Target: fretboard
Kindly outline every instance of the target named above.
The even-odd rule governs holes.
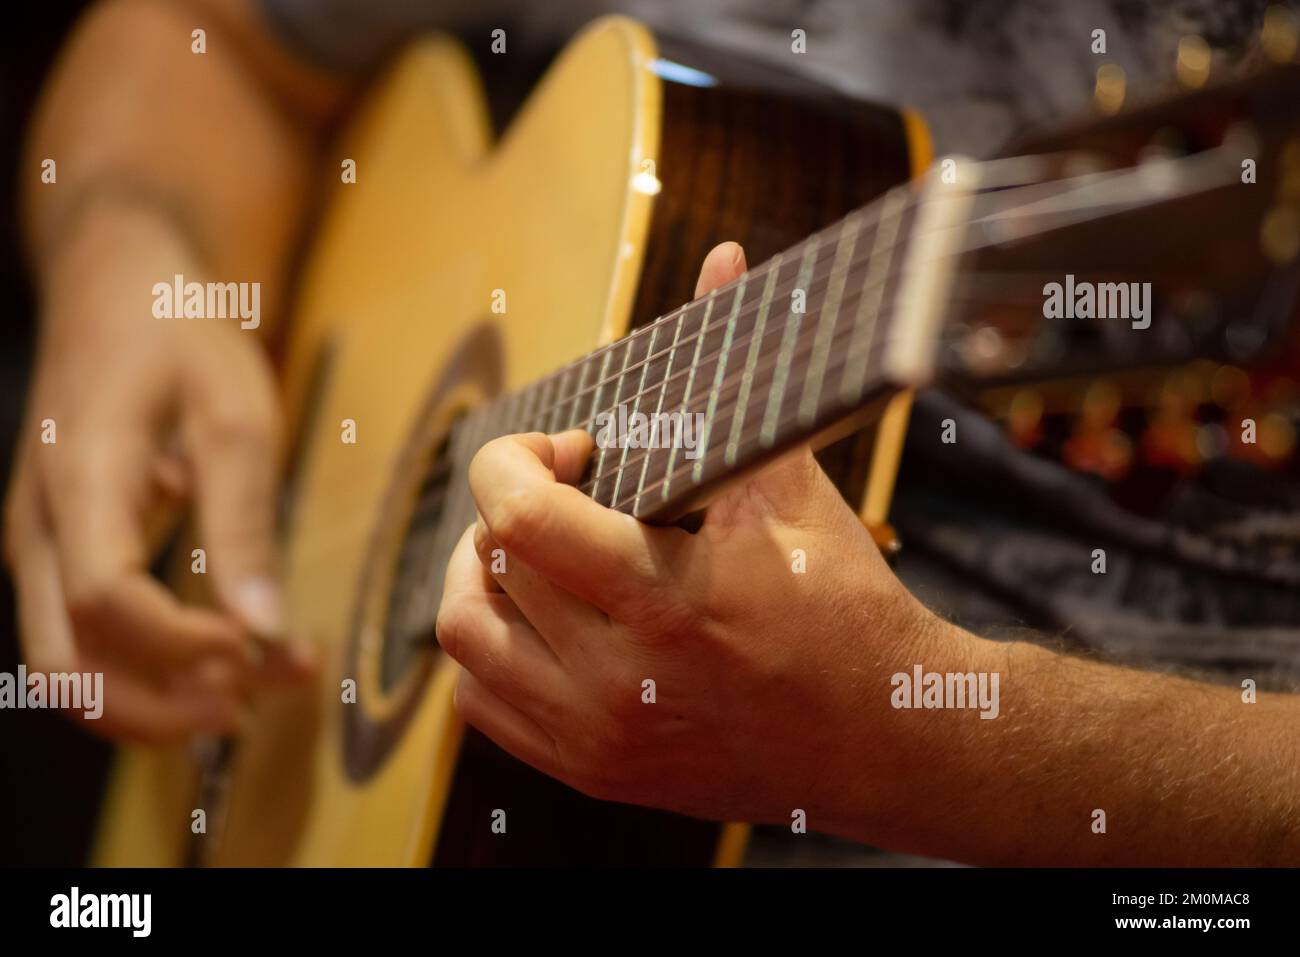
[[[583,427],[598,440],[582,489],[602,504],[646,520],[671,513],[705,485],[816,434],[853,413],[888,386],[881,359],[891,335],[891,312],[901,281],[900,261],[915,213],[909,190],[904,186],[747,272],[741,277],[486,407],[473,427],[485,437],[524,431],[554,432]]]

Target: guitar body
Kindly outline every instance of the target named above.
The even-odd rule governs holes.
[[[716,241],[738,239],[754,264],[909,176],[919,128],[896,113],[841,101],[805,84],[763,91],[729,83],[703,63],[687,63],[716,80],[658,67],[656,41],[633,21],[613,17],[593,24],[567,47],[495,144],[480,83],[468,56],[452,40],[432,39],[412,46],[379,83],[332,154],[326,209],[307,263],[284,366],[284,399],[295,433],[289,464],[285,533],[287,599],[293,630],[321,647],[322,675],[314,690],[258,699],[247,732],[234,744],[220,787],[206,781],[192,751],[122,750],[110,786],[96,852],[99,864],[332,865],[710,863],[736,855],[739,832],[669,814],[590,800],[514,761],[457,722],[451,702],[457,670],[432,641],[392,647],[395,590],[436,607],[442,565],[431,582],[398,582],[412,502],[458,415],[490,396],[520,386],[690,298],[702,256]],[[464,527],[462,494],[449,484],[447,515],[427,549],[446,551]],[[860,442],[845,446],[843,475],[861,484]],[[356,162],[356,183],[338,181],[343,159]],[[493,833],[493,812],[507,811],[507,833]],[[205,811],[205,834],[195,837],[192,826],[196,809]]]

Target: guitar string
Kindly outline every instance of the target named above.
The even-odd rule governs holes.
[[[821,242],[822,238],[842,228],[846,219],[857,216],[862,219],[859,237],[867,230],[880,225],[888,200],[895,195],[903,196],[904,204],[896,215],[903,215],[923,204],[924,199],[916,194],[914,181],[893,188],[869,203],[815,232],[782,252],[782,258],[788,262],[795,258],[794,253],[815,239],[819,239],[819,248],[830,249]],[[1020,187],[1000,187],[973,192],[971,211],[964,226],[988,225],[996,214],[1006,213],[1008,206],[1005,200],[1015,197]],[[572,368],[615,348],[628,339],[648,333],[653,327],[671,320],[706,298],[699,297],[658,317],[624,337],[614,341],[568,363],[534,383],[537,387],[549,379],[561,377]],[[1055,188],[1059,191],[1048,198],[1059,198],[1084,189],[1095,189],[1093,184],[1069,186],[1070,180],[1032,184],[1036,187]],[[771,265],[774,256],[746,273],[751,279]],[[1005,240],[990,238],[966,251],[1002,244]],[[990,201],[1001,205],[987,211],[977,212],[980,203]],[[717,288],[717,292],[724,293],[739,282],[741,276]],[[1017,235],[1017,240],[1035,233]],[[919,237],[923,233],[917,233],[908,238]]]
[[[533,412],[530,417],[534,422],[564,406],[572,404],[579,398],[584,397],[598,387],[615,382],[620,383],[630,373],[673,353],[732,322],[738,327],[742,319],[747,320],[765,305],[770,306],[782,299],[797,286],[798,278],[796,267],[788,280],[779,280],[770,298],[762,297],[742,303],[734,319],[726,307],[720,310],[697,330],[668,347],[627,367],[619,373],[607,377],[576,393]],[[899,240],[882,249],[854,255],[844,268],[813,276],[808,283],[807,301],[814,299],[813,292],[823,292],[833,280],[844,277],[871,258],[873,254],[891,253],[904,244],[904,240]],[[690,372],[690,366],[677,370],[667,380],[656,380],[652,386],[616,401],[615,405],[624,404],[659,390],[665,383]],[[499,410],[527,388],[501,397],[481,408],[481,414],[492,414],[494,408]],[[607,348],[614,348],[627,344],[630,350],[634,338],[658,326],[661,320],[656,320],[651,324],[642,327],[634,334],[619,340]],[[770,260],[746,274],[752,286],[760,286],[761,282],[755,281],[757,276],[766,275],[772,262]],[[835,250],[829,249],[818,254],[818,262],[833,261]],[[712,294],[708,294],[691,302],[687,307],[705,304]],[[734,341],[731,347],[733,351],[750,341],[748,336]],[[574,423],[571,428],[589,425],[593,420],[593,416]],[[712,360],[720,354],[720,350],[701,358],[700,363]],[[880,283],[885,283],[896,277],[896,273],[885,276]],[[774,332],[784,329],[784,320],[782,325],[770,327]],[[806,314],[811,316],[810,322],[816,323],[817,315]],[[547,381],[543,379],[528,389],[534,388]],[[781,263],[782,268],[791,264],[789,259]],[[602,406],[601,412],[610,411]],[[873,288],[879,283],[872,283]],[[726,287],[719,287],[719,292]]]
[[[625,337],[574,361],[519,392],[541,387],[551,380],[560,378],[594,357],[625,344],[630,350],[632,341],[652,332],[657,328],[668,324],[667,320],[674,318],[706,300],[707,296],[696,299],[656,319]],[[575,401],[582,396],[613,381],[617,381],[628,372],[634,371],[644,362],[657,361],[662,351],[618,373],[598,381],[577,394],[566,397],[539,410],[539,415],[553,414],[557,407]],[[876,217],[860,226],[855,241],[859,240],[874,226],[873,237],[878,234],[882,220],[881,215],[889,194],[855,213],[864,217],[870,214]],[[783,253],[784,265],[794,260],[796,251],[804,247],[814,238],[829,234],[842,227],[848,217],[844,217]],[[995,212],[987,212],[979,215],[971,215],[960,228],[966,229],[968,236],[978,226],[988,226]],[[1013,241],[1017,242],[1061,227],[1059,223],[1048,223],[1030,231],[1023,231],[1015,236]],[[1009,241],[991,237],[964,248],[958,255],[998,245],[1003,245]],[[833,258],[838,247],[837,243],[819,246],[814,273],[825,260]],[[927,231],[911,232],[878,252],[891,254],[900,245],[911,242]],[[855,253],[845,268],[845,272],[851,272],[877,252],[873,249],[861,254]],[[753,285],[759,285],[754,280],[766,274],[773,261],[769,259],[746,274]],[[992,196],[1003,202],[1014,190],[1001,190],[978,194],[973,198],[975,203]],[[1079,190],[1096,188],[1090,185],[1062,189],[1055,195],[1059,198]],[[912,205],[904,205],[895,215],[901,218],[919,205],[913,201]],[[682,341],[679,345],[688,344],[699,334],[705,334],[718,326],[714,325],[695,334]],[[738,283],[740,277],[715,290],[722,293]],[[812,281],[824,279],[828,282],[835,271],[819,276],[815,274]],[[510,393],[496,401],[506,402],[518,393]],[[751,303],[742,314],[749,314],[757,307]],[[1067,225],[1074,225],[1080,221],[1076,217],[1070,219]],[[1051,214],[1039,214],[1038,219],[1047,219]],[[1052,276],[1057,274],[1044,271],[1042,275]],[[901,191],[908,187],[896,187]],[[1153,202],[1163,201],[1161,197]]]
[[[703,299],[697,299],[667,314],[649,325],[640,328],[634,335],[646,335],[652,327],[664,321],[669,316],[684,316],[687,311],[700,303]],[[471,415],[469,419],[480,419],[484,425],[493,424],[488,419],[494,408],[498,410],[503,407],[494,402],[475,410]],[[535,410],[532,414],[534,421],[543,416],[552,414],[558,405],[570,404],[574,402],[574,397],[570,396],[558,403],[554,403],[540,410]],[[1016,241],[1022,241],[1043,232],[1048,232],[1058,227],[1051,223],[1031,230],[1026,230],[1017,235]],[[595,355],[605,351],[611,350],[625,344],[632,337],[626,337],[609,344],[591,355]],[[557,371],[547,378],[557,378],[564,373],[571,367],[575,367],[591,357],[590,355],[573,362],[569,366]],[[844,222],[842,218],[840,221],[820,231],[821,235],[832,232],[838,227],[842,228]],[[976,249],[994,245],[999,245],[1001,241],[991,241],[978,243],[970,249]],[[755,273],[770,267],[770,260],[748,273],[751,279]],[[529,390],[525,389],[501,398],[507,400],[517,398]],[[726,289],[736,284],[740,280],[734,280],[725,285],[718,290]],[[972,276],[978,276],[978,273],[967,273],[962,275],[963,280]],[[546,380],[538,380],[534,387],[539,389]],[[893,250],[899,243],[890,244],[887,250]],[[783,322],[773,326],[773,330],[783,327]],[[883,199],[872,205],[874,206],[883,205]],[[899,215],[906,214],[907,207],[900,211]],[[1053,275],[1055,274],[1044,271],[1041,275]],[[751,310],[758,307],[752,304],[747,308]],[[712,354],[708,358],[710,362],[716,356]],[[971,226],[971,221],[967,221],[967,227]],[[324,494],[329,494],[328,486]],[[591,391],[590,387],[583,392]],[[864,226],[862,232],[867,231]],[[881,253],[886,251],[881,249]],[[898,187],[901,189],[906,187]]]
[[[462,421],[462,428],[474,430],[481,434],[482,438],[473,443],[469,443],[473,450],[468,453],[464,464],[458,471],[462,475],[470,457],[485,443],[498,435],[510,434],[510,431],[497,432],[501,424],[493,421],[488,414],[491,406],[480,406]],[[355,480],[345,476],[323,478],[311,489],[316,496],[326,496],[328,500],[334,497],[340,489],[355,487]],[[706,356],[702,356],[700,364],[706,366],[719,356],[721,350],[717,350]],[[784,324],[779,322],[769,326],[764,335],[775,335],[784,328]],[[329,526],[340,529],[341,534],[348,534],[352,524],[333,522]],[[367,516],[358,516],[355,525],[369,524],[370,520]],[[958,331],[950,328],[945,330],[945,339],[950,342],[953,334]],[[538,416],[548,414],[548,410],[539,410],[533,414],[534,420]],[[841,309],[845,312],[851,311],[847,302],[842,304]],[[857,297],[860,293],[854,292],[846,296],[846,300]],[[760,371],[766,371],[771,365],[755,366]],[[955,298],[950,301],[955,305],[960,304],[962,300]],[[1051,276],[1055,274],[1044,271],[1040,276]],[[616,404],[603,411],[611,411],[616,408]],[[815,320],[808,325],[815,328]],[[978,274],[963,274],[963,279],[968,276]],[[462,480],[453,484],[463,485]],[[883,343],[878,345],[883,349]],[[629,462],[629,468],[634,463]]]
[[[957,294],[947,298],[949,309],[955,311],[971,305],[979,306],[996,305],[1004,306],[1039,305],[1041,300],[1001,300]],[[889,340],[897,334],[892,325],[885,335],[889,338],[867,354],[852,351],[841,361],[826,368],[823,378],[830,378],[836,372],[848,369],[857,364],[867,363],[889,345]],[[722,409],[730,413],[730,417],[719,419],[724,422],[731,421],[737,414],[748,414],[749,409],[741,410],[732,400],[736,398],[735,389],[727,389],[750,370],[742,368],[729,377],[716,392],[719,398],[725,397],[726,401],[719,403]],[[811,354],[815,340],[815,331],[797,335],[798,346],[791,364],[797,367],[798,361]],[[608,470],[588,479],[579,486],[585,492],[598,489],[605,479],[616,475],[619,470]],[[688,403],[674,402],[673,411],[700,411],[695,407],[704,402],[709,394],[702,394],[690,399]],[[952,345],[957,332],[950,320],[940,340],[940,351]],[[625,467],[632,469],[639,463],[652,456],[657,449],[650,449],[628,460]],[[1043,271],[1024,272],[1024,276],[1033,276],[1035,283],[1043,278],[1059,274]],[[821,418],[822,396],[827,389],[821,388],[815,407],[814,418]],[[771,371],[772,363],[757,366],[753,372],[754,378],[761,378],[761,372]],[[892,309],[897,303],[896,296],[879,304],[882,314],[887,306]],[[800,390],[796,387],[782,395],[780,406],[787,405],[787,398]],[[861,298],[861,293],[854,293],[845,299],[846,304]],[[778,421],[777,428],[794,420],[787,417]],[[798,386],[806,386],[808,370],[804,369],[804,377]],[[714,450],[706,451],[706,468],[712,454]],[[617,507],[629,499],[620,499],[612,507]],[[809,324],[811,331],[816,329],[816,320]],[[841,312],[852,312],[851,308],[845,309],[842,303]],[[674,470],[672,477],[680,474]],[[856,403],[848,402],[850,408]],[[632,499],[642,497],[635,494]],[[767,334],[777,334],[773,330]],[[968,274],[977,277],[981,274]]]
[[[511,401],[523,397],[531,391],[535,394],[540,394],[547,381],[557,377],[559,373],[551,373],[550,375],[521,390],[505,395],[476,408],[465,417],[463,428],[475,429],[479,432],[493,432],[499,428],[507,429],[503,434],[510,434],[510,429],[523,428],[531,424],[538,424],[536,430],[541,430],[547,418],[565,406],[575,406],[576,400],[593,391],[593,386],[587,389],[533,410],[528,413],[528,423],[514,423],[522,410],[517,410],[507,417],[506,421],[498,421],[504,410],[509,407]],[[603,406],[595,415],[599,415],[603,412],[614,410],[618,404],[632,402],[632,400],[642,398],[670,382],[690,372],[690,367],[685,367],[674,373],[668,379],[657,382],[652,386],[635,394],[617,399],[607,408]],[[726,321],[725,318],[713,321],[677,343],[676,351],[700,338],[722,328]],[[742,317],[747,320],[762,307],[762,303],[757,300],[752,301],[742,307],[736,318],[736,324],[740,326]],[[719,358],[723,351],[719,348],[698,359],[698,365],[702,365]],[[747,334],[733,343],[732,350],[737,350],[750,341],[752,330]],[[633,338],[629,335],[597,351],[605,351],[609,348],[613,348],[625,345]],[[780,332],[784,327],[784,322],[768,326],[767,333],[773,333]],[[571,428],[588,425],[593,421],[593,417],[586,417],[573,424]],[[782,283],[777,289],[788,291],[792,286],[792,281],[797,281],[797,277],[789,281]],[[622,377],[616,374],[603,380],[607,384],[628,376],[625,372]],[[833,277],[828,274],[818,278],[818,282],[826,286]],[[756,269],[762,269],[765,273],[772,260],[768,260],[762,266],[749,271],[751,277]],[[687,305],[692,306],[704,303],[708,296],[702,296]],[[343,477],[337,485],[347,485],[352,479],[351,474]],[[886,249],[879,252],[892,251],[902,243],[894,243]],[[662,357],[670,352],[667,348],[655,354]],[[636,331],[639,334],[650,327],[649,326],[644,326]],[[772,302],[776,302],[780,297],[773,293]],[[640,368],[641,363],[637,363],[636,367],[629,365],[629,371],[635,368]],[[859,290],[854,290],[850,295],[857,294]],[[810,282],[810,294],[814,284]],[[815,290],[820,292],[821,285]],[[883,281],[888,282],[890,276]],[[723,315],[728,312],[723,309]],[[843,271],[848,273],[848,268]]]
[[[740,370],[726,378],[718,392],[718,408],[714,417],[715,423],[733,423],[738,415],[748,415],[752,408],[766,404],[770,393],[765,393],[756,406],[742,408],[738,401],[740,380],[748,373],[753,381],[763,381],[765,374],[775,368],[777,360],[757,364],[752,371]],[[871,369],[872,363],[888,350],[896,338],[896,332],[887,327],[883,336],[872,342],[866,350],[852,350],[829,362],[821,377],[827,384],[839,373],[865,366],[867,375],[879,379],[879,369]],[[827,388],[820,389],[814,421],[822,420],[828,412],[837,408],[854,407],[857,399],[824,405],[821,396],[827,394]],[[800,335],[792,363],[796,365],[813,352],[815,334]],[[662,449],[646,449],[627,461],[626,468],[632,469]],[[584,492],[598,488],[602,481],[615,473],[610,471],[583,482],[579,487]],[[725,447],[715,447],[703,453],[704,469],[720,455],[726,455]],[[697,406],[709,398],[703,395],[680,407],[682,414],[698,412]],[[880,313],[896,305],[896,297],[881,303]],[[859,396],[870,390],[864,375],[864,385],[858,392]],[[778,414],[777,428],[789,423]],[[780,405],[796,393],[798,389],[787,392]],[[680,469],[669,473],[669,481],[681,473]],[[683,468],[695,469],[696,459]],[[801,386],[807,382],[805,367]],[[648,488],[642,487],[640,494],[643,498]],[[830,387],[830,396],[835,396],[834,388]],[[794,419],[798,418],[800,412],[796,409]],[[650,488],[657,487],[657,481]]]
[[[468,453],[465,464],[485,441],[495,437],[501,424],[493,421],[487,416],[490,406],[481,406],[464,419],[460,431],[472,429],[482,434],[482,440],[471,444],[473,451]],[[314,494],[333,499],[341,488],[350,488],[356,485],[350,474],[336,481],[331,477],[322,478],[314,487]],[[944,331],[944,340],[950,345],[954,335],[961,333],[950,325]],[[719,350],[701,358],[701,364],[706,365],[718,357]],[[774,335],[783,327],[783,323],[774,323],[767,332]],[[331,526],[346,531],[349,525],[332,521]],[[978,277],[981,273],[962,273],[962,282],[971,277]],[[965,302],[959,296],[949,300],[956,306]],[[1042,277],[1057,275],[1051,272],[1043,271],[1036,274]],[[358,516],[357,525],[370,521],[364,516]],[[851,311],[848,304],[842,303],[841,309],[845,312]],[[538,410],[533,416],[548,414],[546,410]],[[849,294],[855,297],[859,294],[854,291]],[[506,428],[518,430],[514,425]],[[508,430],[498,434],[509,434]],[[815,320],[809,325],[815,327]],[[460,472],[464,471],[463,465]]]
[[[427,634],[436,618],[436,609],[432,607],[434,597],[440,594],[442,581],[434,572],[438,570],[445,572],[449,549],[429,547],[421,551],[426,560],[418,563],[418,574],[413,570],[408,580],[413,582],[404,598],[399,633],[409,639]],[[654,490],[694,470],[695,462],[688,460],[679,468],[669,472],[648,486],[639,485],[636,491],[606,506],[627,514],[633,514],[626,506],[653,495]],[[750,445],[761,435],[762,422],[756,419],[751,425],[744,427],[737,445],[736,464],[742,465],[765,452],[763,448],[749,449]],[[887,331],[886,340],[858,355],[850,353],[828,366],[826,379],[887,348],[894,334]],[[452,524],[443,518],[423,528],[416,525],[417,545],[431,537],[430,546],[447,536]],[[800,412],[796,409],[789,415],[779,416],[778,435],[788,425],[798,420]],[[878,390],[882,383],[877,379],[871,383],[865,383],[859,395],[866,395]],[[633,470],[635,463],[649,457],[648,453],[626,464],[626,470]],[[799,349],[799,358],[811,353],[811,341],[807,349]],[[773,361],[764,363],[763,372],[772,369],[777,363]],[[613,472],[606,473],[605,477],[625,471],[625,467],[621,466]],[[699,488],[702,482],[691,482],[690,489]],[[711,458],[707,452],[704,457],[706,469]],[[454,530],[457,537],[464,532],[459,527]],[[776,444],[785,443],[782,436]],[[717,462],[716,454],[711,461]]]
[[[759,286],[778,259],[774,256],[735,279],[655,319],[625,336],[580,358],[527,386],[498,398],[494,403],[505,403],[520,394],[541,389],[547,384],[568,374],[574,369],[590,363],[606,353],[626,345],[629,349],[636,340],[648,337],[654,330],[668,327],[679,316],[684,317],[691,308],[703,306],[711,298],[725,298],[728,293],[734,293],[743,277],[747,288]],[[572,402],[625,377],[627,373],[636,371],[642,364],[655,361],[670,350],[666,349],[616,373],[592,383],[583,389],[537,411],[537,415],[549,414],[558,407]],[[780,269],[797,259],[795,251],[807,245],[813,237],[781,253]],[[818,251],[814,270],[834,258],[835,247],[821,246]],[[718,328],[720,324],[716,323],[702,328],[679,342],[674,349],[691,344],[696,338]],[[853,257],[842,272],[847,273],[866,262],[871,256],[867,253]],[[736,317],[752,315],[762,305],[758,300],[742,305],[742,312]],[[814,276],[810,283],[821,280],[829,281],[839,271]],[[820,233],[830,232],[844,224],[842,220]],[[859,234],[859,238],[872,226],[877,224],[864,224]],[[892,251],[901,241],[880,252]]]
[[[789,425],[798,421],[800,414],[796,408],[790,414],[779,415],[776,430],[778,437],[768,448],[748,449],[747,447],[762,434],[763,422],[756,418],[751,424],[743,425],[729,469],[742,467],[754,459],[766,454],[767,450],[788,443],[788,436],[781,437],[782,431]],[[670,484],[673,480],[687,476],[694,471],[696,462],[689,462],[660,477],[654,482],[640,488],[638,493],[631,494],[606,507],[631,514],[625,507],[639,500],[653,499],[653,493],[662,486]],[[873,382],[867,380],[859,391],[858,396],[853,402],[844,404],[845,409],[858,408],[865,397],[889,388],[889,384],[878,378]],[[703,457],[705,461],[701,480],[697,482],[691,479],[691,488],[696,489],[720,476],[703,474],[710,462],[718,462],[720,455],[714,452],[706,452]],[[857,360],[847,358],[839,360],[828,369],[827,378],[846,369],[855,361],[862,361],[860,356]],[[888,343],[882,343],[881,350],[888,348]],[[811,436],[817,430],[813,429],[806,433]],[[657,505],[662,506],[665,501],[660,501]]]
[[[625,345],[630,348],[632,339],[651,333],[655,327],[664,328],[669,324],[665,321],[670,317],[684,317],[688,310],[702,303],[708,297],[701,297],[673,310],[649,324],[640,328],[629,335],[576,360],[525,388],[500,397],[474,410],[468,418],[480,418],[484,416],[498,414],[512,401],[531,392],[538,392],[551,380],[557,380],[597,355]],[[858,228],[858,237],[864,236],[873,225],[878,227],[881,220],[880,214],[889,194],[886,196],[811,235],[820,236],[831,234],[837,229],[842,229],[845,220],[856,214],[865,220]],[[611,381],[617,381],[621,376],[615,375],[587,387],[580,393],[569,395],[558,401],[531,412],[530,417],[533,421],[538,421],[547,416],[553,416],[556,410],[565,405],[574,405],[579,398]],[[895,241],[880,251],[870,250],[864,254],[855,254],[845,268],[846,273],[859,265],[864,255],[869,256],[876,252],[880,254],[893,253],[899,245],[920,235],[914,232],[904,239]],[[678,347],[692,341],[702,334],[706,335],[719,327],[720,323],[710,325],[679,342]],[[756,275],[762,275],[771,267],[772,259],[751,270],[746,275],[751,279]],[[819,251],[819,261],[833,257],[835,245],[823,245]],[[756,302],[742,308],[741,315],[747,317],[759,307]],[[1038,232],[1049,231],[1056,226],[1048,226],[1036,231],[1022,233],[1019,239],[1029,238]],[[738,284],[739,278],[718,288],[717,294],[731,288]],[[830,282],[832,274],[824,274],[813,279],[816,281]],[[904,205],[896,215],[902,216],[915,206]],[[644,361],[656,361],[666,350],[662,351]],[[991,242],[976,245],[972,250],[997,243]],[[712,352],[705,360],[710,361],[717,356]],[[508,427],[513,428],[517,426],[512,417]],[[811,237],[803,243],[791,248],[796,249],[810,241]],[[1006,190],[1000,193],[987,195],[1006,196]],[[900,186],[896,190],[907,190],[908,186]],[[641,396],[627,396],[624,401]],[[662,383],[656,383],[653,388],[661,387]],[[967,225],[971,225],[978,220],[970,220]],[[976,195],[976,202],[984,195]],[[1055,275],[1045,271],[1042,275]],[[529,423],[517,423],[524,426]],[[963,278],[973,275],[968,273]],[[783,324],[775,328],[783,328]],[[629,371],[637,367],[630,367]],[[783,284],[782,288],[788,288]]]
[[[439,569],[444,573],[450,549],[433,547],[454,533],[457,537],[463,533],[463,527],[448,520],[445,513],[424,525],[412,520],[416,546],[428,545],[417,553],[424,555],[424,561],[417,562],[407,578],[412,582],[403,598],[399,624],[400,633],[408,637],[417,637],[427,634],[436,616],[433,600],[441,592],[442,580],[436,573]],[[692,470],[696,462],[688,460],[682,466],[648,486],[639,486],[637,491],[607,507],[625,511],[622,506],[643,497],[675,477]],[[826,378],[884,350],[889,344],[887,339],[860,355],[850,353],[843,359],[828,366]],[[650,456],[649,452],[599,477],[605,478],[628,471],[635,472],[635,466]],[[744,449],[762,428],[760,423],[743,431],[739,447]],[[758,377],[775,367],[777,360],[766,361],[753,372]],[[797,409],[793,415],[782,417],[778,430],[798,419]],[[798,350],[797,360],[811,353],[810,341],[807,348]],[[864,384],[863,395],[877,388],[879,384]],[[729,378],[722,391],[727,391],[726,384],[735,384],[736,378]],[[705,455],[706,463],[718,460]],[[586,493],[589,482],[579,486]],[[403,543],[403,554],[408,550],[408,544]],[[696,488],[701,483],[693,483],[690,488]],[[747,458],[746,452],[737,459]],[[467,482],[458,483],[467,487]]]

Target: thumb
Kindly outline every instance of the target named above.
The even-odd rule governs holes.
[[[738,277],[747,270],[746,258],[741,246],[734,242],[726,242],[714,247],[705,257],[697,282],[695,293],[696,299]]]
[[[550,436],[552,459],[549,463],[557,481],[566,484],[577,484],[582,476],[594,445],[594,440],[585,430],[575,429]]]

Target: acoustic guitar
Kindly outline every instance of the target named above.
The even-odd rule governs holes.
[[[654,523],[688,520],[718,488],[794,444],[810,442],[885,547],[889,501],[912,389],[937,380],[959,390],[1219,354],[1237,361],[1277,346],[1293,307],[1300,243],[1300,81],[1292,65],[1092,120],[1017,144],[1005,159],[932,161],[923,121],[910,113],[851,102],[817,86],[674,49],[628,18],[592,23],[552,64],[498,142],[470,56],[451,39],[414,43],[379,82],[334,151],[332,170],[353,159],[355,183],[332,174],[283,363],[283,395],[296,436],[285,479],[284,540],[287,599],[293,632],[319,643],[324,673],[314,689],[260,699],[245,734],[173,750],[122,749],[109,787],[94,860],[103,865],[727,864],[739,860],[746,829],[590,799],[522,765],[459,723],[450,703],[458,668],[438,651],[435,623],[447,555],[474,514],[464,475],[475,449],[498,434],[586,427],[618,407],[648,415],[704,415],[696,449],[600,447],[581,486],[598,502]],[[725,238],[741,241],[755,266],[736,281],[684,306],[706,250]],[[1045,318],[1044,287],[1091,282],[1116,314]],[[1150,284],[1148,326],[1125,316],[1119,294]],[[493,832],[494,811],[508,811],[508,833]]]

